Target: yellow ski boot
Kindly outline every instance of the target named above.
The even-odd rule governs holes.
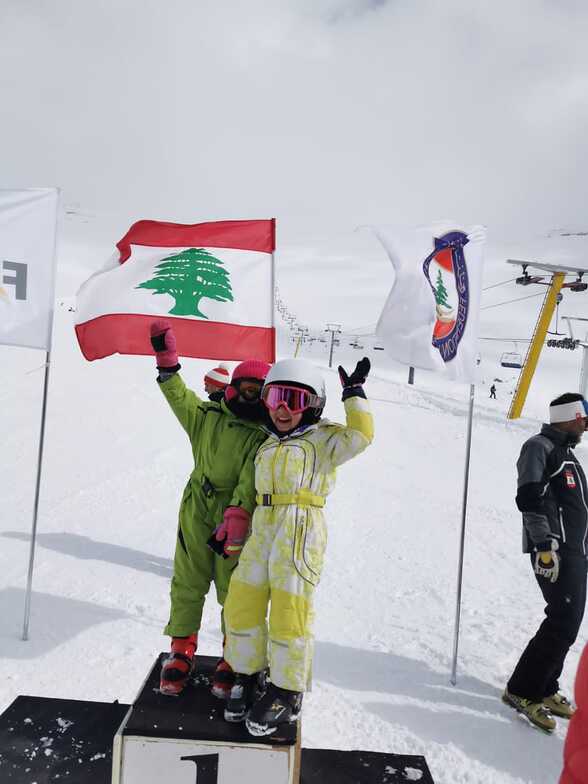
[[[552,733],[556,727],[556,722],[547,706],[542,702],[533,702],[530,700],[511,693],[506,688],[501,698],[503,702],[513,708],[527,718],[529,722],[548,733]]]
[[[575,714],[576,709],[568,699],[562,694],[556,691],[556,693],[543,699],[543,704],[552,715],[566,719],[570,719]]]

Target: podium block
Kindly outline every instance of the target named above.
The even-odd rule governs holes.
[[[74,784],[111,784],[113,736],[129,709],[129,705],[27,696],[18,696],[0,717],[0,783],[5,784],[54,784],[59,781]]]
[[[156,662],[134,705],[20,696],[0,716],[0,784],[55,784],[62,781],[77,784],[158,784],[170,781],[174,784],[317,784],[404,784],[408,781],[417,781],[421,784],[434,784],[424,757],[389,753],[300,748],[299,727],[291,725],[283,738],[251,739],[243,724],[229,725],[223,719],[223,704],[209,693],[209,681],[216,659],[199,657],[197,681],[178,699],[157,694],[160,660]]]
[[[230,784],[238,780],[242,784],[298,784],[300,777],[300,734],[297,724],[289,725],[279,738],[272,735],[255,739],[247,732],[244,723],[232,724],[225,722],[223,715],[225,703],[210,694],[210,679],[218,658],[196,656],[196,676],[178,697],[162,695],[158,691],[161,662],[166,654],[162,653],[155,662],[135,702],[124,719],[114,738],[112,784],[158,784],[168,780],[178,784]]]
[[[412,780],[421,784],[434,784],[433,780],[424,757],[417,755],[403,755],[364,751],[345,751],[318,749],[303,749],[300,784],[406,784]]]

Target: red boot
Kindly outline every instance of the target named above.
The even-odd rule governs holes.
[[[215,671],[212,677],[211,690],[212,694],[217,698],[225,700],[229,697],[235,678],[234,672],[228,663],[222,657],[217,664]]]
[[[197,645],[197,634],[193,634],[187,637],[172,637],[171,650],[163,662],[160,679],[160,692],[163,694],[177,696],[184,688],[193,670],[195,653]]]

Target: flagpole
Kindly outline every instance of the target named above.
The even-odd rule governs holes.
[[[272,305],[271,312],[271,323],[274,339],[273,354],[273,358],[272,362],[275,362],[277,355],[277,335],[276,331],[275,306],[276,287],[275,284],[275,252],[272,250],[271,257],[271,287],[272,291],[271,296],[271,301]]]
[[[462,503],[462,510],[460,540],[456,606],[452,668],[450,681],[455,687],[457,680],[457,663],[461,606],[464,549],[469,477],[472,431],[474,402],[475,384],[470,384],[468,421],[466,447],[466,456],[464,474],[464,485]]]
[[[25,602],[23,633],[22,639],[26,642],[29,638],[28,635],[29,627],[33,570],[37,528],[38,514],[42,468],[47,402],[50,364],[50,350],[46,350],[46,355],[44,384],[41,421],[39,446],[38,455],[36,487],[33,516],[29,562]]]
[[[53,239],[53,267],[52,296],[48,322],[47,341],[44,381],[39,442],[36,485],[29,562],[25,600],[24,616],[22,640],[26,642],[29,638],[29,628],[32,592],[32,585],[37,528],[44,445],[50,366],[53,328],[55,309],[54,301],[55,291],[55,268],[57,253],[57,212],[59,205],[59,194],[56,207],[55,228],[56,228]]]

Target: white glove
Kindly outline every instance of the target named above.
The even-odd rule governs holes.
[[[555,583],[559,577],[560,557],[557,552],[558,544],[557,540],[551,540],[551,549],[542,549],[537,552],[535,557],[534,568],[535,573],[540,576],[549,579],[551,583]]]

